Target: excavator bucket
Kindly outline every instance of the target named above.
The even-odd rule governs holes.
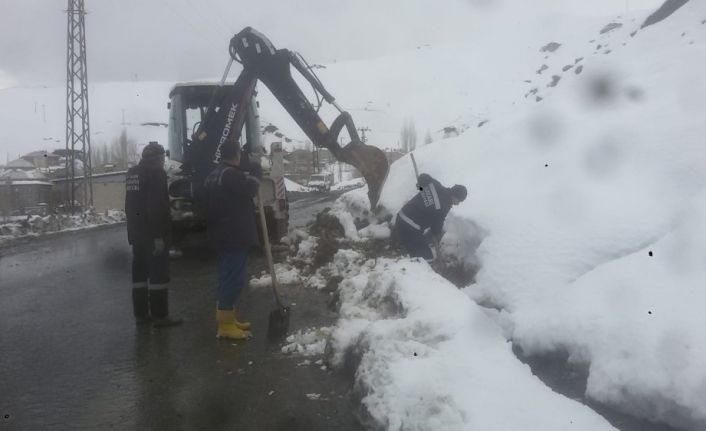
[[[368,194],[371,205],[371,210],[375,208],[379,200],[381,192],[389,171],[389,163],[383,151],[376,147],[364,144],[359,141],[353,141],[342,148],[337,158],[342,162],[352,165],[362,174],[368,186]]]

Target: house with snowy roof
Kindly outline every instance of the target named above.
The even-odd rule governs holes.
[[[43,173],[36,169],[32,163],[23,159],[19,159],[9,162],[0,172],[0,214],[4,216],[40,214],[47,214],[52,204],[52,184]]]
[[[38,151],[34,151],[24,155],[20,159],[30,162],[35,168],[42,169],[47,169],[51,167],[60,166],[62,165],[61,161],[62,157],[60,155],[43,150]]]

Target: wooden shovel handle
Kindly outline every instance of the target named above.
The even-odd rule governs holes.
[[[271,251],[271,245],[270,245],[265,213],[261,192],[259,188],[257,198],[259,214],[263,239],[265,247],[265,250],[268,266],[272,281],[272,286],[277,304],[280,308],[283,308],[279,292],[279,288],[274,267],[273,259]]]

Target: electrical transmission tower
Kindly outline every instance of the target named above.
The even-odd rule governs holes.
[[[66,195],[69,206],[73,212],[78,201],[85,208],[93,205],[92,175],[89,120],[88,91],[86,59],[85,16],[84,0],[67,0],[67,55],[66,156]],[[76,158],[82,162],[82,172],[76,173]],[[82,189],[82,193],[77,195],[78,189]]]

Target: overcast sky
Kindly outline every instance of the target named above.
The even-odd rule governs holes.
[[[227,47],[230,37],[245,26],[251,25],[269,36],[277,46],[299,50],[312,63],[324,63],[336,60],[373,57],[427,43],[435,43],[478,34],[471,31],[491,22],[498,11],[513,9],[517,20],[531,20],[540,15],[609,15],[660,6],[661,0],[353,0],[86,0],[87,17],[86,22],[89,79],[95,81],[122,80],[187,80],[219,75],[227,60]],[[26,84],[60,84],[65,80],[66,0],[0,0],[0,81]]]

